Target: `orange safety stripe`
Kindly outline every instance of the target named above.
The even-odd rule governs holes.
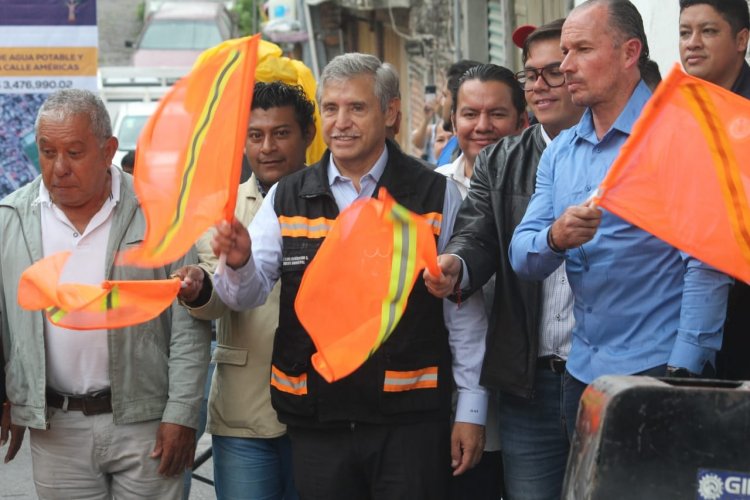
[[[422,215],[427,221],[430,225],[434,234],[438,237],[441,233],[442,213],[432,212],[428,213]]]
[[[272,365],[272,371],[270,383],[275,388],[283,392],[300,396],[307,395],[307,374],[304,373],[299,376],[291,376],[286,374],[274,366]]]
[[[322,217],[311,219],[301,216],[295,216],[291,217],[285,216],[278,216],[282,237],[295,237],[318,238],[325,238],[328,234],[335,220]]]
[[[412,371],[395,371],[387,370],[385,373],[385,379],[383,388],[384,392],[400,392],[417,389],[430,389],[437,388],[438,384],[438,366],[432,366],[421,369]]]

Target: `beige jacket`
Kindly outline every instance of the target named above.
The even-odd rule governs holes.
[[[273,438],[284,434],[287,428],[279,422],[271,404],[269,387],[271,358],[275,331],[278,325],[279,305],[279,286],[278,282],[264,305],[253,309],[239,312],[229,310],[214,291],[205,306],[189,309],[194,317],[202,319],[217,319],[217,346],[212,360],[216,365],[211,385],[208,406],[207,432],[214,435],[253,438]],[[255,177],[253,176],[240,186],[235,213],[237,219],[248,225],[259,209],[263,200],[258,190]],[[203,236],[196,245],[202,266],[212,274],[218,262],[210,247],[211,231]]]

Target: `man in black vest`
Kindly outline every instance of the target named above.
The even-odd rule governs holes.
[[[701,78],[750,99],[750,67],[745,60],[750,27],[750,14],[745,0],[680,0],[679,46],[681,61],[688,74]],[[717,375],[722,378],[745,380],[750,379],[750,364],[747,359],[750,354],[750,306],[750,286],[742,282],[737,282],[730,292],[722,347],[717,356]]]
[[[335,57],[323,71],[318,92],[324,139],[329,149],[318,164],[285,177],[269,192],[248,230],[238,222],[219,224],[213,243],[214,252],[226,254],[227,269],[215,276],[215,288],[228,307],[239,310],[262,304],[276,280],[281,279],[280,313],[272,359],[271,390],[273,404],[281,421],[287,425],[292,444],[295,483],[302,498],[323,500],[376,499],[442,499],[446,496],[448,471],[459,474],[476,464],[482,454],[487,395],[478,382],[483,354],[486,322],[481,295],[459,305],[430,296],[422,280],[417,280],[401,321],[386,342],[352,375],[329,384],[310,365],[315,346],[294,312],[294,302],[305,269],[315,255],[337,214],[355,200],[370,197],[384,186],[398,202],[414,212],[431,216],[440,228],[436,233],[439,251],[445,247],[461,200],[457,187],[400,151],[386,136],[386,129],[394,125],[398,112],[398,80],[387,77],[390,70],[372,55],[352,53]],[[449,424],[451,388],[454,380],[459,394],[457,417],[451,433]],[[396,378],[399,382],[399,391],[392,390]]]

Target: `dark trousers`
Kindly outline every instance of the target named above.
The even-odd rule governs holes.
[[[288,431],[292,445],[292,456],[295,484],[302,500],[442,500],[447,497],[450,469],[450,429],[447,417],[443,422],[424,422],[415,424],[377,425],[354,423],[347,427],[330,429],[312,429],[289,426]]]
[[[450,500],[500,500],[503,496],[503,464],[501,451],[484,451],[481,459],[478,464],[461,475],[450,477]]]

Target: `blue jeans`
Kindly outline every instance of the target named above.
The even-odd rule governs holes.
[[[215,491],[219,500],[243,499],[264,500],[297,500],[298,496],[294,486],[292,469],[291,444],[287,435],[276,438],[243,438],[212,435]]]
[[[569,441],[563,413],[564,394],[563,389],[563,375],[554,373],[546,366],[538,366],[536,372],[534,395],[532,400],[500,392],[500,405],[499,416],[506,497],[511,500],[560,500],[569,449]]]

